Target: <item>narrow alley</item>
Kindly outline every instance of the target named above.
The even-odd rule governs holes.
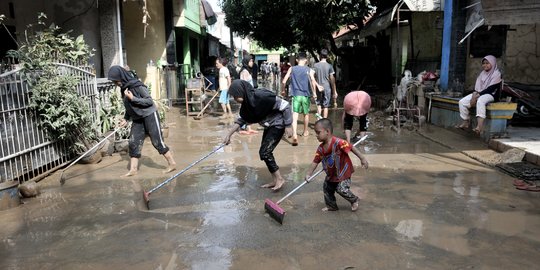
[[[150,210],[145,209],[142,193],[169,177],[160,173],[167,164],[146,140],[139,174],[130,178],[119,177],[127,171],[128,159],[126,155],[113,155],[94,165],[77,165],[66,172],[67,182],[61,187],[58,172],[41,181],[42,193],[37,198],[26,199],[20,207],[0,212],[3,228],[0,232],[1,269],[307,269],[535,269],[539,262],[538,256],[528,256],[540,248],[540,236],[536,231],[540,224],[538,193],[516,191],[512,185],[513,178],[412,132],[396,133],[389,129],[371,132],[367,143],[358,147],[369,159],[370,168],[366,171],[359,167],[359,159],[353,158],[356,169],[352,179],[352,190],[361,197],[360,210],[352,213],[348,201],[338,198],[339,212],[320,212],[324,205],[322,189],[322,175],[281,204],[287,212],[282,226],[264,213],[264,198],[276,201],[303,181],[305,171],[311,162],[317,143],[315,136],[301,137],[299,146],[293,147],[284,140],[276,148],[276,158],[287,181],[282,191],[275,193],[259,187],[271,177],[258,157],[258,147],[261,135],[234,135],[231,144],[151,195]],[[169,113],[170,134],[166,141],[174,151],[180,169],[207,153],[220,143],[228,124],[210,116],[198,120],[182,115],[174,108]],[[333,120],[338,120],[342,112],[334,109],[330,114]]]

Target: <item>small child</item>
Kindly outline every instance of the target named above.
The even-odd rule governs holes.
[[[321,210],[326,211],[337,211],[338,207],[336,201],[335,192],[351,203],[351,209],[354,213],[359,207],[359,198],[350,191],[351,180],[351,176],[354,171],[353,165],[348,153],[351,151],[360,159],[363,168],[368,168],[368,161],[358,150],[345,140],[333,136],[333,129],[332,122],[326,118],[318,120],[315,124],[315,131],[317,139],[321,144],[317,149],[316,154],[305,178],[307,182],[320,162],[322,161],[323,167],[327,175],[323,187],[324,196],[326,207]]]

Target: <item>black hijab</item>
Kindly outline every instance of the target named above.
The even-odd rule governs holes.
[[[241,118],[249,123],[258,123],[262,121],[271,114],[276,101],[276,95],[268,89],[260,88],[255,90],[251,84],[246,81],[237,79],[233,81],[229,89],[229,94],[235,97],[239,97],[243,98],[240,110],[240,114]]]
[[[242,67],[240,71],[240,74],[243,70],[247,70],[251,75],[252,73],[252,69],[253,68],[249,67],[249,61],[252,59],[249,57],[244,57],[242,61]]]
[[[117,65],[110,67],[108,74],[108,79],[112,81],[117,81],[121,82],[121,90],[123,90],[140,86],[144,86],[144,85],[140,80],[136,78],[129,72],[122,67]],[[122,92],[123,95],[123,91]]]

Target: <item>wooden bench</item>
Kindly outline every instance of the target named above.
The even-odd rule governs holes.
[[[517,107],[517,103],[499,102],[488,103],[486,110],[486,119],[484,122],[484,129],[481,136],[485,141],[495,137],[502,137],[506,135],[507,120],[511,119]],[[433,96],[430,101],[430,119],[428,119],[431,124],[444,127],[452,127],[452,128],[462,122],[459,112],[459,101],[461,98],[448,97],[444,96]],[[475,109],[470,109],[471,121],[470,129],[474,128],[476,125]]]

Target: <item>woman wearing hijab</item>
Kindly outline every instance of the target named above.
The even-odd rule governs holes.
[[[478,134],[481,134],[483,130],[483,124],[486,117],[486,104],[495,101],[497,94],[496,94],[500,87],[501,78],[501,74],[497,66],[496,59],[493,55],[488,55],[482,59],[482,70],[476,80],[474,92],[466,96],[459,101],[460,116],[463,120],[461,124],[455,127],[465,129],[469,127],[470,121],[469,108],[476,106],[477,127],[472,130]]]
[[[252,86],[254,87],[254,81],[252,76],[253,58],[252,60],[250,56],[244,58],[242,61],[242,67],[239,74],[241,80],[243,80],[247,82]],[[246,125],[244,130],[239,131],[239,133],[243,135],[258,134],[258,131],[254,130],[251,129],[250,125]]]
[[[127,121],[131,120],[132,124],[129,141],[130,169],[126,176],[132,176],[137,174],[138,168],[138,161],[141,156],[141,152],[146,133],[150,136],[152,144],[166,159],[168,163],[168,167],[163,173],[167,173],[175,170],[176,163],[169,148],[164,143],[161,131],[157,109],[150,95],[146,86],[125,69],[119,66],[112,66],[108,73],[108,79],[112,81],[121,88],[122,99],[126,110],[124,117],[119,125],[123,127],[127,125]]]
[[[344,100],[343,125],[345,132],[347,142],[351,143],[351,131],[353,126],[354,118],[358,119],[359,123],[359,128],[355,135],[355,139],[359,139],[364,136],[367,130],[367,115],[371,107],[371,99],[368,93],[364,91],[352,91],[345,96]]]
[[[247,81],[249,83],[254,87],[252,75],[253,59],[251,59],[251,57],[247,56],[249,57],[244,57],[242,61],[242,67],[241,67],[239,75],[241,80]]]
[[[264,161],[269,171],[272,175],[273,181],[260,187],[270,188],[274,191],[279,191],[285,182],[280,173],[279,168],[273,156],[273,151],[285,133],[290,138],[292,135],[292,114],[290,106],[288,102],[275,95],[272,91],[263,88],[255,90],[252,85],[245,81],[241,80],[234,80],[230,86],[229,93],[237,102],[241,103],[240,112],[240,116],[235,122],[233,126],[223,140],[223,144],[229,144],[232,135],[242,126],[248,124],[259,123],[264,129],[261,144],[259,151],[260,159]]]

